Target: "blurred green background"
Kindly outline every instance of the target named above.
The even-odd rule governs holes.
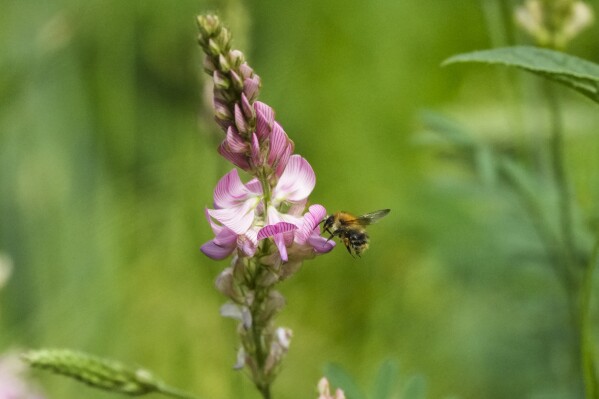
[[[462,123],[477,139],[497,148],[521,148],[525,143],[542,142],[548,119],[534,78],[483,66],[439,66],[451,54],[506,44],[498,0],[277,1],[106,0],[0,1],[0,252],[13,260],[13,274],[0,293],[0,353],[11,348],[70,347],[148,367],[169,382],[206,398],[258,398],[246,376],[232,370],[236,351],[235,323],[218,315],[223,299],[212,283],[227,262],[214,262],[200,254],[199,246],[212,237],[202,211],[211,204],[214,184],[231,167],[214,151],[220,135],[205,108],[200,48],[196,45],[195,15],[215,9],[232,29],[235,42],[264,81],[260,99],[275,108],[278,120],[317,173],[317,186],[310,199],[331,211],[344,210],[360,213],[391,207],[391,215],[371,230],[372,246],[362,259],[352,259],[341,246],[330,254],[305,263],[301,272],[280,286],[289,303],[278,320],[295,331],[292,346],[274,390],[275,398],[311,398],[326,362],[340,363],[367,389],[382,360],[398,359],[402,375],[423,374],[430,398],[555,398],[578,397],[578,381],[572,378],[571,333],[563,292],[542,258],[541,245],[521,205],[491,174],[474,173],[451,149],[432,144],[421,118],[423,109],[432,109]],[[595,104],[578,95],[566,93],[567,158],[581,217],[599,219],[599,113]],[[37,373],[48,398],[111,398],[64,378]],[[596,24],[571,45],[570,52],[599,63],[599,29]],[[505,84],[512,78],[522,91],[513,97]],[[599,11],[599,0],[588,2]]]

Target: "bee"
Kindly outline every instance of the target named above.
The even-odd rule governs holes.
[[[358,216],[345,212],[338,212],[325,218],[324,221],[323,230],[330,234],[329,240],[335,237],[339,237],[351,255],[355,257],[355,255],[360,256],[369,246],[369,237],[366,231],[365,226],[375,223],[389,213],[391,209],[384,209]]]

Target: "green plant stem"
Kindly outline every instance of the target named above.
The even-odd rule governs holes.
[[[255,382],[257,388],[265,399],[271,399],[270,388],[270,382],[266,375],[264,368],[268,354],[268,348],[265,347],[264,336],[265,338],[264,330],[265,326],[258,322],[264,301],[269,296],[269,289],[264,287],[259,287],[255,284],[264,269],[263,265],[257,263],[254,281],[255,287],[255,297],[250,310],[252,317],[252,335],[255,354],[255,358],[258,368],[260,374]]]
[[[162,393],[164,395],[180,399],[196,399],[195,397],[185,392],[184,392],[172,387],[164,385],[160,385],[158,388],[158,392]]]
[[[551,82],[545,80],[544,87],[549,109],[551,134],[550,141],[550,150],[552,166],[552,171],[557,191],[559,214],[559,224],[562,238],[564,245],[564,255],[567,263],[565,266],[571,273],[575,273],[574,269],[576,261],[575,256],[575,249],[573,229],[573,219],[571,203],[571,196],[569,184],[565,168],[564,155],[563,157],[564,148],[563,125],[562,120],[560,103],[557,96],[555,88]]]
[[[596,367],[594,359],[594,349],[590,311],[593,285],[593,275],[599,259],[599,239],[595,245],[590,261],[586,266],[582,288],[580,294],[580,322],[581,358],[585,389],[585,397],[588,399],[599,399],[599,389],[596,374]]]
[[[268,269],[257,260],[250,285],[254,292],[254,299],[250,307],[252,319],[252,336],[256,363],[257,363],[259,375],[254,382],[259,391],[264,399],[271,399],[270,387],[271,383],[264,370],[266,361],[269,353],[264,341],[266,327],[257,321],[261,319],[260,314],[263,310],[264,301],[268,298],[270,291],[270,287],[261,287],[258,282],[263,273]],[[271,199],[270,184],[265,170],[260,170],[257,175],[263,189],[264,201],[264,212],[267,213]],[[267,241],[265,241],[261,250],[264,254],[268,252]],[[261,259],[258,255],[257,259]]]

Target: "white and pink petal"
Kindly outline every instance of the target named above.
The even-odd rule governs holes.
[[[307,198],[314,188],[316,180],[314,172],[307,160],[298,155],[292,155],[289,160],[284,171],[278,181],[273,193],[273,197],[276,202],[289,201],[293,202],[302,201]]]
[[[210,216],[220,222],[223,226],[227,227],[238,235],[245,234],[254,222],[255,214],[255,207],[257,206],[259,199],[255,198],[244,202],[243,205],[230,208],[216,209],[209,209],[208,212]]]
[[[240,206],[242,202],[246,201],[252,194],[250,190],[243,184],[236,169],[233,169],[219,180],[215,188],[214,195],[214,206],[217,208],[228,208]]]

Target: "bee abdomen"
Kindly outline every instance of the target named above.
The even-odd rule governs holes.
[[[352,246],[356,247],[360,247],[367,244],[369,239],[368,235],[364,232],[351,232],[349,236],[349,240]]]

